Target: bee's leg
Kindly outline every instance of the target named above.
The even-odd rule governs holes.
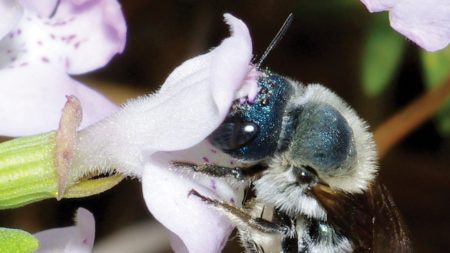
[[[276,209],[275,215],[275,219],[281,224],[282,224],[286,227],[290,228],[288,234],[284,234],[281,243],[282,253],[298,253],[298,236],[296,228],[296,219],[294,219],[290,217],[283,212],[280,211]]]
[[[193,170],[194,172],[199,173],[210,176],[222,178],[225,177],[232,177],[240,181],[246,180],[247,178],[247,173],[245,173],[242,169],[237,167],[233,168],[225,167],[212,164],[197,164],[186,162],[175,161],[171,163],[176,167],[179,168],[189,168]]]
[[[196,196],[206,203],[210,205],[225,215],[236,225],[256,230],[263,233],[275,233],[283,235],[290,235],[292,232],[291,227],[269,221],[258,217],[258,218],[253,217],[243,210],[236,207],[228,204],[219,200],[214,200],[202,195],[195,190],[191,190],[188,195],[194,195]]]
[[[298,237],[296,236],[294,237],[284,236],[281,243],[282,253],[298,253]]]

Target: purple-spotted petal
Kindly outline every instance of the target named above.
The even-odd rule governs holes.
[[[61,40],[65,40],[66,47],[60,54],[66,58],[66,67],[69,74],[78,74],[87,72],[102,67],[108,63],[113,56],[123,51],[125,46],[126,38],[126,23],[119,3],[115,0],[91,0],[87,1],[62,1],[55,16],[52,20],[49,25],[60,26],[54,35]]]
[[[17,1],[13,0],[0,0],[0,15],[1,19],[0,26],[0,40],[7,34],[16,26],[20,19],[23,13],[23,10],[21,6]]]
[[[71,253],[91,253],[95,237],[95,221],[93,215],[87,210],[83,208],[79,208],[76,214],[75,221],[76,225],[69,227],[51,229],[39,232],[34,235],[39,241],[40,247],[36,253],[48,253],[52,252]]]
[[[0,103],[0,135],[13,136],[31,135],[56,129],[61,115],[61,111],[66,101],[66,95],[74,95],[80,100],[83,110],[83,116],[82,127],[89,125],[107,116],[116,111],[118,107],[97,92],[72,79],[63,72],[54,70],[53,68],[43,65],[27,66],[2,69],[0,71],[0,93],[2,97]]]
[[[209,163],[225,166],[239,166],[234,159],[212,147],[209,142],[205,141],[184,151],[154,153],[150,162],[146,166],[142,180],[144,196],[148,207],[154,217],[175,234],[171,238],[171,244],[176,253],[187,252],[203,252],[207,253],[220,252],[224,246],[233,227],[227,218],[194,195],[188,193],[193,189],[210,198],[220,200],[238,206],[242,201],[245,184],[229,186],[225,180],[198,174],[193,175],[190,168],[168,169],[173,168],[171,161],[184,161],[196,164]]]
[[[32,65],[42,64],[44,62],[70,74],[79,74],[94,70],[107,64],[113,56],[123,51],[126,39],[126,24],[119,3],[114,0],[93,0],[80,3],[67,0],[59,3],[55,15],[50,18],[43,17],[32,11],[26,10],[23,17],[18,25],[0,44],[0,67],[16,66],[24,63]]]
[[[227,188],[229,185],[216,183],[205,186],[195,182],[192,178],[187,175],[183,176],[173,171],[166,169],[171,166],[170,162],[177,159],[181,159],[181,157],[164,154],[155,154],[150,162],[146,165],[142,179],[144,198],[151,213],[158,220],[181,239],[183,244],[176,240],[171,243],[177,247],[178,252],[183,252],[182,248],[186,248],[188,252],[221,252],[226,243],[229,235],[234,227],[227,218],[203,202],[198,197],[188,194],[193,189],[213,199],[219,199],[218,188],[225,191],[233,191]],[[210,180],[217,180],[210,178],[205,180],[206,182]]]
[[[450,42],[450,1],[446,0],[429,0],[425,1],[419,0],[403,0],[398,2],[389,14],[392,27],[399,32],[416,43],[421,47],[428,51],[436,51],[445,48]]]

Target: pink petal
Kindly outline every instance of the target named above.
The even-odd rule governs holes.
[[[83,208],[78,208],[75,219],[76,226],[51,229],[39,232],[34,235],[39,241],[40,245],[39,250],[35,253],[48,253],[52,252],[71,253],[90,253],[92,249],[95,237],[95,220],[92,214],[87,210]]]
[[[241,45],[248,44],[249,37],[243,32],[234,32],[230,38],[209,53],[190,59],[175,69],[165,82],[159,92],[153,95],[139,98],[126,104],[123,109],[106,120],[89,128],[79,134],[84,141],[79,143],[79,166],[96,166],[92,163],[98,163],[102,167],[108,167],[104,160],[96,162],[92,155],[101,152],[117,166],[124,172],[139,176],[142,172],[142,163],[146,157],[157,151],[169,151],[186,149],[202,141],[221,124],[227,113],[238,89],[248,81],[246,77],[247,73],[251,73],[250,58],[245,57],[249,61],[245,62],[239,57],[234,57],[233,47],[229,44]],[[234,67],[223,66],[223,71],[236,77],[230,78],[225,77],[219,70],[218,63],[233,65]],[[236,19],[231,19],[230,23],[237,26],[234,31],[246,30],[241,27],[242,23]],[[236,65],[242,69],[235,69]],[[237,50],[241,54],[243,50]]]
[[[69,1],[61,1],[54,16],[50,18],[40,16],[34,12],[27,10],[21,21],[11,35],[0,42],[0,58],[4,61],[0,66],[16,66],[25,62],[30,65],[45,64],[61,69],[71,74],[80,74],[100,68],[107,64],[113,56],[123,51],[126,39],[126,25],[119,3],[114,0],[92,0],[78,5]]]
[[[160,152],[153,155],[151,160],[146,166],[142,180],[144,196],[148,207],[154,217],[175,234],[171,238],[171,244],[176,253],[187,252],[221,252],[233,227],[227,218],[194,196],[188,196],[190,190],[194,189],[206,196],[240,206],[243,196],[245,184],[230,186],[226,181],[217,178],[204,176],[199,174],[193,175],[189,168],[181,168],[175,171],[166,169],[172,167],[170,161],[185,161],[200,164],[207,162],[213,164],[225,166],[240,166],[237,162],[227,155],[213,148],[209,142],[205,141],[184,151],[168,152]]]
[[[32,0],[19,0],[23,6],[27,9],[36,13],[40,16],[43,17],[49,17],[55,9],[57,4],[58,0],[38,0],[40,1]]]
[[[257,89],[257,76],[254,69],[250,65],[252,54],[252,43],[248,28],[242,21],[229,14],[224,14],[225,22],[230,26],[231,36],[223,40],[219,47],[213,49],[210,53],[188,60],[174,70],[165,81],[159,93],[166,92],[170,90],[174,93],[199,82],[208,82],[217,111],[221,116],[225,116],[229,109],[233,100],[236,99],[236,92],[244,86],[251,86],[245,88],[244,92],[239,93],[239,96],[253,96]]]
[[[370,12],[376,12],[385,11],[390,9],[399,1],[391,0],[361,0]]]
[[[189,252],[182,240],[175,234],[171,232],[170,231],[170,236],[169,234],[170,240],[170,245],[172,249],[173,249],[175,253],[189,253]]]
[[[0,135],[13,136],[31,135],[56,129],[61,116],[61,112],[66,100],[66,95],[75,95],[81,102],[83,110],[83,118],[82,127],[89,125],[109,115],[117,110],[117,106],[95,91],[72,79],[63,72],[54,70],[53,68],[40,65],[34,66],[27,66],[3,69],[0,70],[0,93],[2,96],[0,103]]]
[[[219,252],[223,247],[232,228],[228,220],[196,198],[188,197],[188,192],[193,189],[213,198],[218,198],[233,203],[239,203],[241,188],[234,189],[219,179],[196,176],[195,181],[188,175],[184,176],[168,169],[173,160],[204,162],[211,162],[218,165],[220,161],[230,166],[233,161],[222,159],[220,154],[204,143],[194,146],[202,141],[219,126],[225,117],[241,86],[257,81],[250,65],[251,45],[248,30],[242,22],[230,16],[226,16],[233,31],[232,36],[209,53],[190,59],[174,70],[164,83],[160,91],[153,95],[136,99],[125,105],[123,109],[110,117],[80,132],[76,158],[73,164],[75,168],[83,170],[90,167],[107,171],[111,168],[116,168],[122,173],[142,177],[144,197],[151,212],[160,222],[177,235],[189,252]],[[173,245],[180,245],[179,241],[173,241]],[[219,63],[224,65],[221,73]],[[236,56],[235,48],[240,56]],[[250,95],[243,92],[242,96]]]
[[[216,199],[219,197],[210,190],[196,183],[191,179],[179,175],[167,169],[170,165],[170,161],[174,158],[163,158],[159,155],[146,166],[142,179],[144,198],[151,213],[157,219],[166,227],[178,236],[182,241],[189,252],[221,252],[233,227],[226,217],[222,216],[217,212],[194,196],[188,196],[189,191],[194,189],[206,196]],[[176,244],[178,249],[184,248],[181,244]]]
[[[248,28],[242,20],[240,20],[229,14],[224,14],[225,21],[230,27],[232,36],[224,40],[221,44],[221,46],[213,50],[213,56],[211,67],[212,76],[214,76],[211,87],[214,100],[220,114],[225,115],[228,111],[234,98],[236,92],[242,85],[243,80],[245,80],[252,69],[248,67],[252,57],[252,43]],[[256,79],[253,79],[253,86],[257,87]]]
[[[55,16],[53,24],[58,25],[62,24],[60,36],[61,40],[65,35],[66,41],[72,36],[76,37],[70,42],[68,42],[63,54],[68,62],[67,71],[71,74],[79,74],[94,70],[107,64],[114,55],[123,52],[126,40],[126,23],[119,3],[115,0],[91,0],[89,1],[62,1]]]
[[[0,26],[0,39],[1,39],[7,34],[16,26],[20,19],[23,13],[23,9],[22,8],[18,2],[13,0],[0,0],[0,15],[1,19]]]
[[[419,0],[403,0],[398,2],[390,12],[390,16],[391,26],[400,33],[413,41],[426,50],[431,51],[439,50],[445,48],[450,43],[450,1],[446,0],[429,0],[425,1]]]

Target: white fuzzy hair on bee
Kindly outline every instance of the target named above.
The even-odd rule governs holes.
[[[303,95],[295,97],[292,102],[292,106],[300,106],[308,102],[326,103],[332,106],[345,118],[352,130],[353,134],[356,152],[356,158],[350,170],[336,170],[332,172],[343,172],[339,174],[329,174],[318,171],[319,176],[334,189],[345,191],[351,193],[360,193],[367,190],[368,186],[374,179],[378,170],[376,148],[372,133],[368,130],[369,128],[365,121],[358,116],[354,110],[344,101],[333,92],[319,84],[310,84],[304,88]],[[294,80],[289,80],[296,88],[302,85]]]

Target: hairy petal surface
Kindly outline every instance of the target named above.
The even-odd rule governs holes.
[[[247,47],[246,51],[238,50],[236,53],[230,42],[236,41],[232,44],[245,44],[249,37],[243,33],[233,33],[230,40],[226,40],[220,45],[208,53],[188,60],[175,69],[169,76],[159,91],[155,94],[139,98],[129,102],[118,112],[107,119],[84,130],[80,134],[78,157],[74,162],[79,167],[97,167],[101,169],[116,168],[121,172],[138,176],[142,175],[143,165],[152,154],[159,151],[172,151],[186,149],[199,143],[218,127],[225,117],[237,93],[244,97],[250,94],[236,91],[247,85],[256,85],[256,78],[247,78],[247,73],[252,73],[250,64],[251,54],[251,47]],[[217,63],[224,62],[223,58],[239,59],[234,62],[227,62],[238,67],[224,68],[228,76],[236,76],[233,78],[225,78],[222,74],[215,70]],[[228,20],[232,26],[239,26],[241,21],[233,17]],[[245,53],[247,62],[234,55]],[[257,89],[247,89],[253,91]]]
[[[72,253],[90,253],[94,244],[95,234],[95,220],[92,214],[87,210],[83,208],[79,208],[76,213],[75,220],[76,225],[69,227],[51,229],[39,232],[33,235],[39,240],[40,244],[39,250],[35,253],[51,253],[55,252]]]
[[[174,233],[172,245],[176,247],[177,252],[220,252],[233,228],[227,219],[194,197],[188,197],[189,191],[193,189],[213,198],[218,198],[231,203],[240,203],[242,186],[231,186],[217,179],[199,176],[194,177],[185,170],[171,170],[171,161],[190,161],[199,164],[207,162],[229,166],[235,162],[225,158],[203,140],[219,126],[226,116],[233,101],[237,97],[252,97],[258,88],[248,88],[256,84],[257,75],[250,63],[251,57],[251,41],[247,28],[243,22],[229,15],[225,15],[226,21],[231,27],[232,35],[209,53],[188,60],[174,70],[157,93],[131,101],[118,112],[104,120],[80,132],[73,165],[79,173],[86,173],[94,168],[107,172],[113,168],[122,173],[142,178],[144,197],[151,212],[161,223]]]

